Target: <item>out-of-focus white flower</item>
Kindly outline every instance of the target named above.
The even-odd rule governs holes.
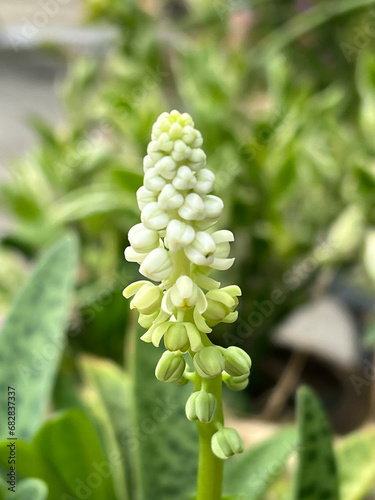
[[[207,233],[201,231],[196,233],[195,238],[190,245],[187,246],[184,250],[185,254],[191,262],[197,265],[202,266],[210,266],[214,261],[214,255],[216,248],[215,242],[211,236]]]
[[[193,171],[187,166],[181,166],[178,170],[176,176],[173,181],[173,185],[176,189],[181,190],[189,190],[194,188],[197,184],[197,180],[195,176]]]
[[[166,184],[166,180],[158,174],[155,168],[151,168],[145,172],[144,181],[144,187],[150,191],[160,192],[165,185]]]
[[[136,193],[138,205],[141,211],[148,203],[151,203],[157,200],[157,193],[153,191],[151,191],[147,189],[143,186],[141,186],[137,191],[137,193]]]
[[[153,202],[146,205],[142,211],[141,215],[141,219],[144,226],[149,229],[158,230],[166,228],[169,221],[169,217],[167,213],[161,208],[157,202]]]
[[[136,252],[141,253],[146,253],[150,251],[159,246],[159,235],[157,231],[146,228],[142,223],[138,223],[129,230],[128,237],[130,243],[132,247]]]
[[[184,198],[181,193],[176,190],[172,184],[166,184],[163,188],[158,198],[158,202],[160,207],[165,210],[171,209],[172,210],[180,207],[184,203]]]
[[[176,162],[169,156],[165,156],[155,164],[155,170],[157,174],[167,180],[171,180],[175,177],[176,171]]]
[[[199,194],[203,195],[207,194],[213,190],[215,179],[215,175],[208,169],[205,168],[197,172],[196,177],[197,182],[195,187],[194,188],[195,191]]]
[[[190,165],[193,170],[197,171],[203,168],[206,164],[206,155],[202,149],[197,148],[192,150],[190,155],[189,162]]]
[[[186,197],[183,205],[179,208],[178,212],[181,218],[185,220],[201,220],[205,218],[206,212],[205,205],[201,197],[196,193],[189,193]]]
[[[163,248],[159,248],[151,251],[145,258],[142,262],[140,268],[140,273],[146,277],[154,281],[160,281],[167,278],[173,270],[173,264],[171,259],[167,250]]]
[[[192,226],[188,224],[175,219],[168,223],[166,234],[166,238],[165,242],[167,247],[172,251],[177,251],[187,246],[193,241],[195,236],[195,232]]]

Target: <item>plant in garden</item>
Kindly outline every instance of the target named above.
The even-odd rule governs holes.
[[[212,327],[221,322],[233,323],[239,314],[236,310],[241,289],[235,285],[220,288],[220,283],[209,276],[212,270],[228,270],[235,260],[229,257],[230,243],[235,238],[229,230],[212,230],[223,210],[223,201],[211,193],[214,187],[215,175],[206,167],[206,155],[201,148],[203,140],[190,115],[175,110],[170,113],[162,113],[152,128],[152,139],[148,146],[144,162],[144,184],[136,193],[142,221],[129,230],[129,245],[125,251],[126,260],[139,263],[141,274],[152,281],[138,281],[128,286],[124,291],[125,298],[133,297],[129,307],[139,310],[139,324],[148,330],[140,339],[158,346],[163,338],[166,349],[156,367],[155,374],[160,381],[184,385],[190,381],[194,382],[194,390],[186,404],[187,419],[197,422],[200,445],[197,500],[221,499],[223,471],[223,460],[243,451],[243,442],[235,429],[225,427],[221,402],[222,382],[232,389],[241,390],[247,386],[252,362],[246,352],[235,346],[224,348],[213,344],[209,338]]]

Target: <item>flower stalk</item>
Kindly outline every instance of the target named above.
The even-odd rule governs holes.
[[[174,111],[160,115],[153,127],[151,138],[144,161],[144,184],[136,193],[142,221],[131,229],[128,236],[130,245],[125,251],[126,260],[139,263],[141,274],[149,279],[130,284],[124,291],[124,297],[131,298],[130,307],[139,310],[139,324],[148,330],[140,339],[158,346],[163,339],[166,350],[156,366],[155,376],[163,382],[184,385],[193,380],[194,390],[186,404],[187,419],[197,422],[200,443],[197,500],[221,500],[224,459],[243,451],[243,443],[236,430],[225,427],[222,406],[222,383],[234,390],[246,388],[251,366],[250,358],[243,350],[233,346],[226,349],[213,344],[209,338],[212,328],[220,322],[231,323],[238,319],[236,309],[241,291],[237,285],[224,287],[209,275],[214,270],[226,270],[232,266],[234,259],[229,257],[230,243],[235,240],[231,231],[211,229],[220,217],[224,206],[220,198],[212,194],[215,176],[206,166],[206,155],[201,148],[203,140],[190,115]]]

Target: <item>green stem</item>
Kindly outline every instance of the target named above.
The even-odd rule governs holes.
[[[221,500],[222,491],[223,471],[224,461],[216,457],[213,453],[211,447],[211,440],[213,435],[223,423],[223,414],[221,397],[222,389],[222,380],[220,375],[211,380],[204,380],[206,390],[215,395],[218,405],[218,412],[215,420],[208,424],[197,423],[199,435],[199,455],[198,470],[197,493],[196,500]],[[202,379],[196,373],[196,390],[199,390],[202,384]]]

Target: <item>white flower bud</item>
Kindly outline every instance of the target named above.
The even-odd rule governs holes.
[[[196,129],[190,126],[186,126],[183,130],[183,139],[182,137],[183,142],[192,147],[198,136],[197,133]]]
[[[144,186],[150,191],[160,192],[165,185],[166,184],[166,180],[158,174],[155,168],[151,168],[145,172],[144,179]]]
[[[187,246],[193,241],[195,236],[195,232],[192,226],[178,220],[173,220],[168,223],[166,234],[166,244],[171,251],[177,251]]]
[[[194,127],[194,122],[190,114],[186,113],[187,112],[180,114],[177,110],[173,110],[171,113],[171,116],[174,112],[175,113],[179,115],[179,122],[180,122],[182,126],[189,126]]]
[[[218,219],[222,214],[222,213],[224,206],[223,201],[218,197],[214,195],[206,195],[204,198],[204,203],[207,217],[210,218],[216,218]]]
[[[160,207],[165,210],[169,209],[173,210],[181,206],[184,202],[184,198],[181,193],[180,193],[174,188],[172,184],[167,184],[162,190],[158,198],[158,202]]]
[[[204,195],[212,191],[214,187],[215,177],[215,175],[208,169],[205,168],[199,171],[198,171],[196,175],[197,183],[194,189],[197,193]]]
[[[147,148],[147,152],[153,162],[155,163],[161,159],[164,155],[160,150],[158,145],[157,141],[154,140],[149,143]]]
[[[181,140],[176,140],[178,141],[175,141],[173,150],[171,154],[172,158],[176,161],[179,162],[184,160],[190,157],[191,155],[191,148],[185,144],[186,143]]]
[[[137,193],[136,193],[138,205],[141,211],[148,203],[156,202],[157,198],[157,194],[156,192],[147,190],[144,186],[141,186],[137,191]]]
[[[252,362],[248,354],[242,349],[238,347],[234,346],[230,346],[222,351],[225,359],[225,371],[230,375],[236,377],[245,375],[248,376],[250,372]]]
[[[158,175],[162,176],[163,178],[167,180],[171,180],[175,177],[176,171],[176,164],[174,160],[169,156],[165,156],[155,164],[155,169]]]
[[[214,241],[210,235],[204,232],[197,232],[194,241],[184,249],[185,254],[191,262],[197,265],[202,266],[209,266],[213,263],[214,259],[214,254],[216,247]]]
[[[181,127],[181,125],[177,123],[173,123],[170,128],[169,131],[169,137],[174,141],[182,138],[185,129]]]
[[[190,277],[186,276],[180,276],[172,287],[167,292],[164,296],[162,302],[162,309],[169,314],[172,314],[175,308],[186,310],[196,307],[199,313],[203,313],[207,307],[207,301],[205,296],[201,289],[194,283]]]
[[[134,250],[131,246],[130,246],[126,248],[124,252],[125,258],[128,262],[135,262],[139,264],[146,258],[147,254],[145,253],[139,253]]]
[[[203,168],[206,164],[206,155],[202,149],[198,148],[199,149],[193,149],[190,156],[189,160],[189,164],[193,170],[197,171]]]
[[[162,210],[157,202],[153,202],[145,206],[141,214],[141,219],[144,226],[149,229],[158,230],[166,228],[169,221],[169,216]]]
[[[143,166],[144,172],[145,172],[151,168],[155,167],[154,166],[154,163],[150,156],[148,155],[147,154],[144,158],[143,162]]]
[[[179,208],[178,212],[181,218],[188,220],[203,220],[206,214],[205,205],[202,199],[198,194],[194,193],[189,193],[186,197],[183,205]]]
[[[159,246],[159,237],[158,233],[154,230],[147,229],[142,223],[138,223],[129,230],[128,237],[130,243],[132,247],[136,252],[141,253],[146,253],[150,251]]]
[[[224,379],[225,384],[231,389],[235,391],[240,391],[244,389],[248,386],[249,382],[249,378],[248,374],[244,374],[244,375],[234,377],[232,376],[229,377]]]
[[[161,151],[169,153],[173,150],[174,144],[169,135],[167,132],[164,132],[158,137],[157,142],[158,147]]]
[[[220,459],[224,460],[238,453],[242,453],[244,449],[243,441],[236,430],[232,428],[222,428],[213,435],[211,441],[211,447],[214,454]]]
[[[145,258],[141,264],[140,269],[140,273],[144,276],[154,281],[160,281],[168,277],[172,271],[173,267],[173,264],[167,251],[163,248],[159,248],[151,251]]]
[[[177,174],[172,183],[175,188],[179,190],[188,190],[192,189],[196,186],[197,182],[193,171],[189,167],[185,166],[182,166],[178,169]]]

